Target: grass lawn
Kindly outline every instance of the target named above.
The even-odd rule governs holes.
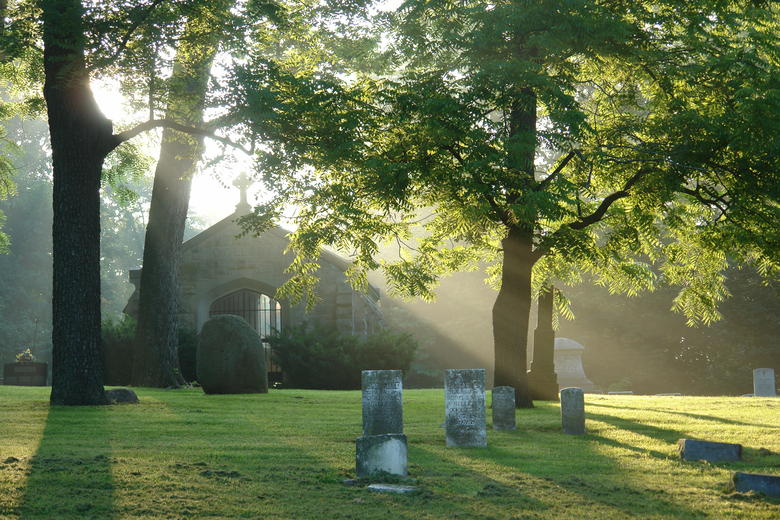
[[[745,518],[780,519],[780,501],[725,490],[733,470],[780,474],[780,399],[612,396],[586,395],[588,434],[577,438],[561,434],[558,403],[537,403],[537,409],[519,411],[517,432],[490,432],[488,449],[456,449],[444,447],[443,390],[408,390],[404,392],[405,432],[408,436],[410,476],[416,480],[422,491],[414,496],[384,495],[341,484],[354,475],[354,440],[361,432],[360,392],[273,390],[268,395],[207,396],[197,389],[171,391],[138,389],[141,404],[100,407],[48,407],[48,388],[0,387],[0,518],[136,518],[391,519],[456,518],[470,519]],[[676,458],[676,440],[682,437],[742,443],[745,448],[743,462],[723,464],[684,462]]]

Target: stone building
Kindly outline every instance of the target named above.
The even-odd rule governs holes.
[[[275,290],[291,277],[285,271],[292,259],[292,253],[285,253],[289,242],[284,229],[276,226],[257,237],[249,236],[238,237],[240,229],[235,220],[250,211],[244,184],[241,188],[241,200],[234,213],[184,243],[180,271],[179,323],[198,331],[210,317],[220,314],[233,314],[241,316],[263,337],[276,330],[306,322],[318,322],[336,327],[343,332],[359,335],[371,333],[382,326],[378,288],[370,286],[366,294],[352,289],[345,274],[350,261],[325,249],[320,258],[318,295],[321,300],[307,313],[304,303],[292,305],[282,300],[274,300]],[[130,281],[136,288],[125,309],[126,314],[137,317],[141,269],[130,271]]]

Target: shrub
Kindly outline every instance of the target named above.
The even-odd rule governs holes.
[[[408,370],[417,349],[417,342],[408,334],[401,334],[386,330],[368,336],[360,337],[338,332],[335,328],[318,325],[305,325],[287,328],[279,334],[267,338],[273,350],[273,358],[281,367],[284,377],[284,384],[288,387],[314,389],[359,389],[361,385],[361,370],[376,370],[395,369]]]
[[[103,321],[101,327],[101,336],[104,373],[104,384],[121,386],[130,384],[133,358],[134,339],[136,323],[134,319],[126,315],[120,320],[107,319]]]
[[[132,370],[136,322],[132,317],[125,315],[121,320],[108,319],[103,321],[101,327],[101,333],[104,376],[104,384],[115,386],[130,385]],[[195,379],[195,355],[197,343],[197,333],[193,330],[181,327],[178,332],[179,345],[178,352],[182,375],[186,381],[190,382]]]
[[[192,382],[196,380],[196,356],[198,337],[196,330],[186,328],[180,328],[178,332],[178,355],[182,377],[188,382]]]
[[[204,324],[199,337],[197,349],[197,379],[206,394],[213,394],[264,393],[268,391],[267,370],[264,350],[259,336],[242,317],[233,315],[219,315],[210,319]]]

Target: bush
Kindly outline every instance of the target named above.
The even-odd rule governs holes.
[[[101,336],[104,372],[104,384],[121,386],[130,384],[132,370],[134,339],[136,324],[134,319],[125,315],[121,320],[115,321],[111,319],[104,320],[101,325]]]
[[[130,385],[132,370],[136,322],[132,317],[125,315],[121,320],[108,319],[103,321],[101,327],[101,333],[104,376],[104,384],[114,386]],[[195,380],[196,368],[195,362],[197,342],[197,333],[192,329],[180,328],[178,332],[178,339],[179,343],[178,352],[181,371],[185,380],[190,382]]]
[[[183,379],[190,383],[196,380],[196,355],[198,339],[197,333],[194,329],[180,328],[178,332],[178,354],[181,372]]]
[[[197,351],[197,379],[206,394],[264,393],[268,391],[267,370],[265,359],[265,352],[259,336],[242,317],[233,315],[219,315],[210,319],[204,324],[199,336]]]
[[[284,385],[288,387],[314,389],[359,389],[361,385],[361,371],[395,369],[408,370],[417,349],[417,342],[408,334],[400,334],[385,330],[368,336],[360,337],[338,332],[335,328],[318,325],[310,326],[305,324],[301,326],[287,328],[282,333],[269,337],[268,341],[273,349],[273,358],[279,364],[284,375]]]

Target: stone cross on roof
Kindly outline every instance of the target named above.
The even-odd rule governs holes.
[[[243,172],[234,180],[233,185],[240,189],[240,200],[236,207],[236,213],[250,213],[251,207],[247,200],[247,188],[252,184],[246,173]]]

